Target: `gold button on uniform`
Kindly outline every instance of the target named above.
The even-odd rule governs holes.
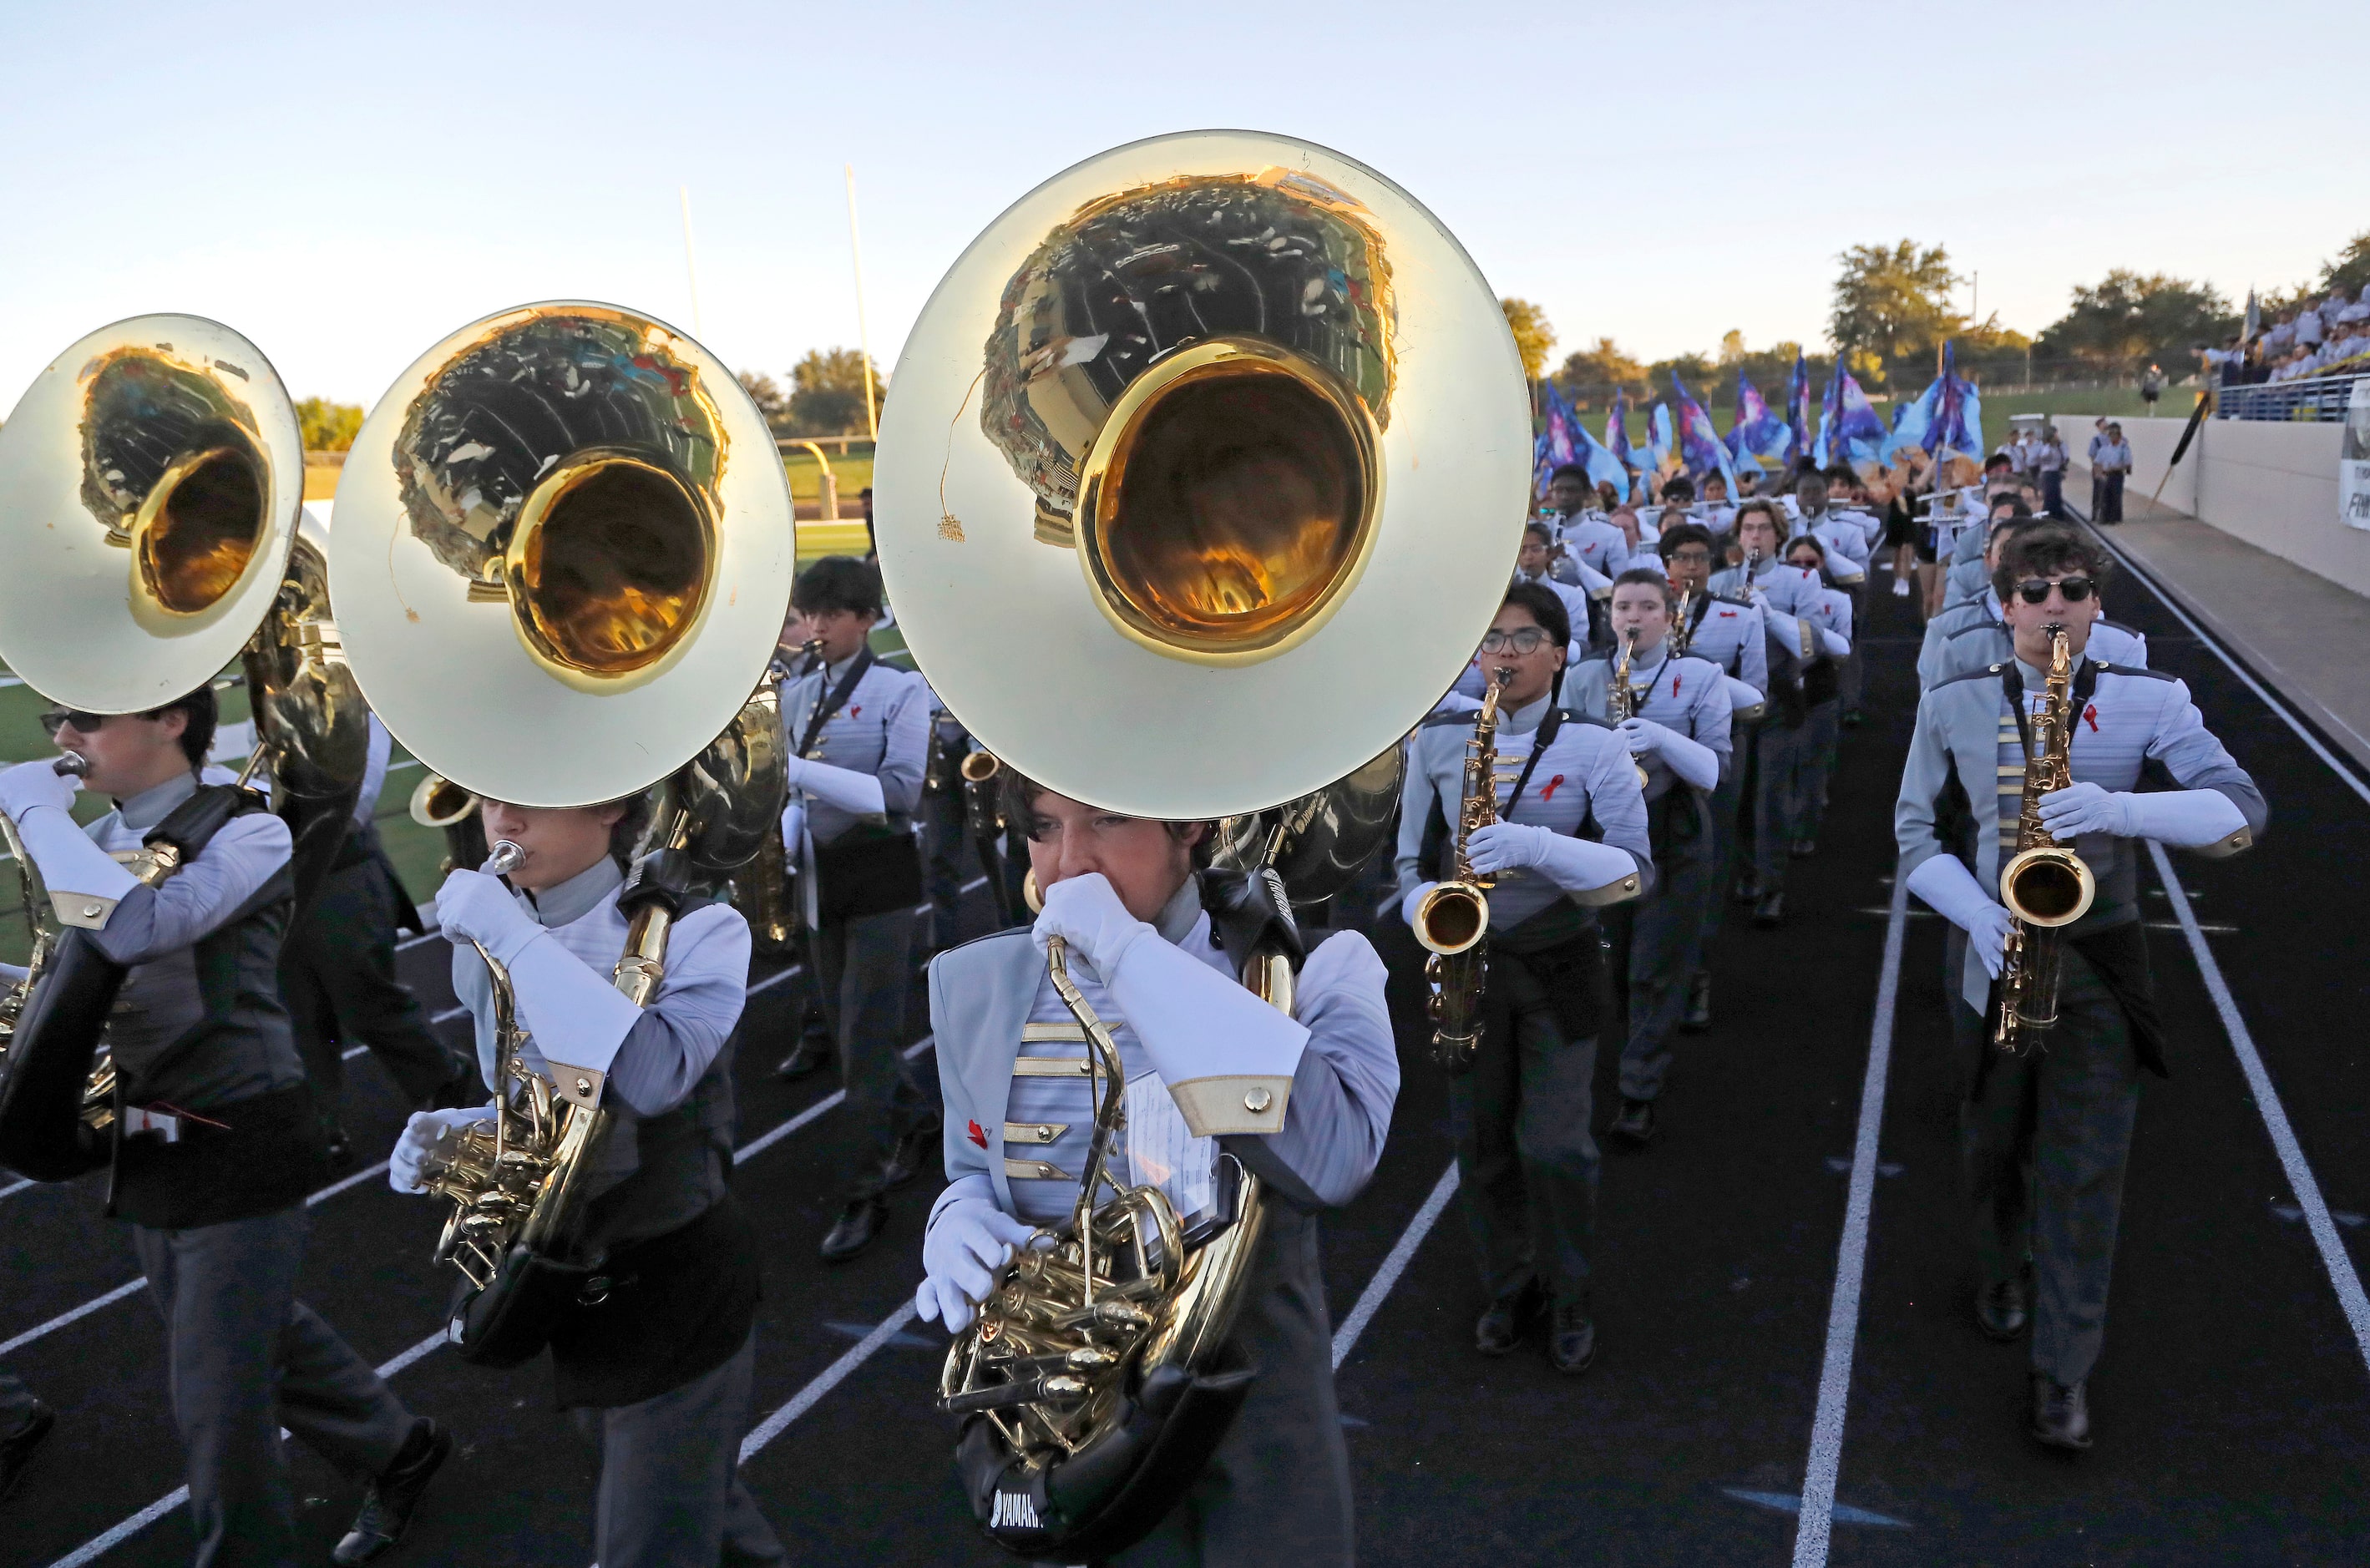
[[[1272,1103],[1272,1094],[1267,1088],[1261,1086],[1253,1088],[1247,1093],[1243,1102],[1245,1109],[1254,1114],[1264,1113]]]

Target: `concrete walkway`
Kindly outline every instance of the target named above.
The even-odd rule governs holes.
[[[2126,491],[2125,523],[2100,531],[2188,612],[2365,771],[2370,771],[2370,600],[2186,514],[2163,507],[2150,510],[2147,496]],[[2088,470],[2075,468],[2065,486],[2070,509],[2088,498]]]

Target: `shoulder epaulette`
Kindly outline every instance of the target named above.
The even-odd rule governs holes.
[[[1949,686],[1984,678],[1996,679],[2007,666],[2004,661],[1958,673],[1945,678],[1928,689],[1928,695]]]
[[[2134,628],[2123,623],[2101,617],[2095,624],[2108,627],[2133,636],[2142,636],[2145,635]]]
[[[1946,634],[1946,640],[1953,640],[1977,631],[2002,631],[2006,630],[1997,623],[1985,619],[1973,621],[1968,624]]]
[[[1030,934],[1031,927],[1024,925],[1006,928],[967,940],[942,950],[929,960],[933,964],[971,947],[1016,936],[1027,937]]]
[[[2089,660],[2100,673],[2134,678],[2143,678],[2169,682],[2176,681],[2179,678],[2169,673],[2140,666],[2124,665],[2100,659]]]
[[[1591,726],[1603,729],[1612,730],[1616,727],[1606,719],[1564,708],[1564,723],[1577,723]]]
[[[1707,596],[1709,601],[1728,604],[1735,607],[1745,608],[1753,608],[1753,601],[1746,598],[1726,593],[1711,593]]]
[[[1439,710],[1427,715],[1418,725],[1419,729],[1436,727],[1452,724],[1456,724],[1470,728],[1477,710]]]

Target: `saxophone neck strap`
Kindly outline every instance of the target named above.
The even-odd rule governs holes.
[[[2033,744],[2021,673],[2018,660],[2012,655],[1999,665],[2004,693],[2017,724],[2021,746],[2029,766],[2033,759]],[[2085,654],[2075,672],[2069,689],[2070,712],[2078,714],[2087,707],[2095,690],[2099,665]]]
[[[1550,706],[1535,731],[1533,747],[1516,781],[1514,788],[1504,807],[1498,815],[1500,820],[1510,821],[1513,811],[1523,797],[1533,774],[1545,752],[1553,743],[1565,718],[1565,711],[1559,706]],[[1490,786],[1494,790],[1494,781]]]
[[[834,687],[819,682],[817,704],[810,715],[795,754],[804,759],[823,727],[846,704],[876,659],[869,643],[855,657],[847,671]]]

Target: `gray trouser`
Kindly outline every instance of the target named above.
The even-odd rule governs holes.
[[[344,1078],[340,1047],[366,1044],[413,1103],[421,1103],[461,1073],[466,1064],[435,1036],[411,990],[397,982],[395,960],[395,901],[383,868],[374,858],[336,872],[326,879],[314,907],[287,940],[281,967],[282,984],[297,1044],[325,1113],[331,1111]]]
[[[411,1433],[415,1419],[375,1374],[323,1321],[293,1297],[309,1226],[306,1209],[300,1206],[254,1219],[177,1231],[133,1227],[134,1246],[166,1329],[170,1402],[187,1459],[190,1512],[198,1540],[195,1568],[295,1564],[293,1505],[280,1429],[283,1425],[350,1478],[374,1477],[390,1467]]]
[[[1468,1224],[1479,1260],[1484,1288],[1492,1300],[1513,1294],[1536,1276],[1559,1303],[1586,1301],[1601,1158],[1592,1132],[1592,1085],[1597,1039],[1565,1040],[1548,996],[1524,967],[1493,964],[1488,983],[1502,988],[1512,1011],[1513,1040],[1485,1039],[1471,1071],[1450,1080],[1451,1123]]]
[[[1754,807],[1754,867],[1757,890],[1764,895],[1783,890],[1791,844],[1802,809],[1799,795],[1803,774],[1803,752],[1812,737],[1809,720],[1800,728],[1788,729],[1781,722],[1766,722],[1758,732]]]
[[[869,1192],[879,1163],[892,1152],[898,1139],[926,1121],[935,1104],[936,1076],[926,1090],[903,1053],[907,996],[912,981],[911,950],[916,916],[909,908],[820,927],[811,935],[816,971],[840,1056],[848,1112],[868,1153],[856,1185]]]
[[[1841,708],[1849,704],[1839,701],[1833,701],[1811,706],[1800,734],[1802,743],[1796,755],[1797,774],[1793,795],[1796,808],[1791,831],[1796,840],[1814,838],[1821,829],[1827,805],[1829,782],[1839,753]]]
[[[1960,1108],[1961,1145],[1980,1288],[2013,1277],[2030,1255],[2034,1274],[2031,1366],[2064,1385],[2088,1378],[2100,1353],[2123,1179],[2138,1101],[2138,1067],[2124,1015],[2089,966],[2071,947],[2064,949],[2058,1024],[2046,1050],[2010,1057],[1994,1048],[1983,1020],[1953,994],[1954,1036],[1966,1069],[1966,1094]]]
[[[960,911],[967,839],[965,807],[961,794],[925,792],[922,804],[926,885],[932,914],[931,946],[940,948],[955,945],[960,939]]]
[[[1662,1093],[1672,1059],[1671,1039],[1685,1006],[1708,899],[1717,905],[1713,842],[1707,837],[1674,841],[1667,835],[1655,846],[1656,881],[1648,897],[1607,910],[1605,925],[1611,941],[1607,970],[1623,988],[1624,1043],[1619,1067],[1620,1092],[1625,1099],[1652,1101]],[[1688,809],[1683,801],[1671,809],[1683,813]]]
[[[579,1425],[596,1439],[602,1457],[596,1511],[596,1558],[602,1568],[712,1568],[787,1562],[787,1554],[739,1476],[739,1447],[748,1425],[754,1380],[754,1329],[726,1362],[684,1386],[629,1406],[576,1412]]]
[[[0,1439],[13,1437],[29,1426],[40,1403],[26,1384],[12,1374],[0,1370]]]
[[[1709,890],[1702,916],[1700,933],[1690,963],[1694,970],[1708,969],[1711,949],[1725,915],[1730,890],[1740,864],[1740,814],[1746,808],[1745,789],[1758,727],[1743,727],[1732,737],[1736,748],[1731,768],[1711,796],[1710,806],[1713,826]]]

